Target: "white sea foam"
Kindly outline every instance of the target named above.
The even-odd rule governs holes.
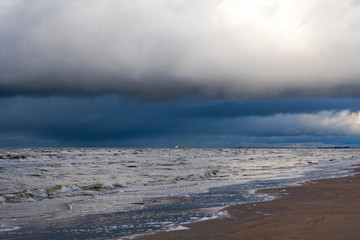
[[[5,194],[24,193],[37,200],[50,196],[88,190],[101,191],[106,190],[110,191],[120,188],[126,188],[125,192],[141,192],[142,197],[153,197],[172,194],[177,195],[183,195],[202,192],[207,192],[209,188],[260,180],[282,179],[300,177],[305,173],[329,163],[336,169],[349,166],[357,161],[358,149],[340,149],[336,150],[326,149],[180,149],[81,149],[63,149],[59,148],[49,149],[38,148],[20,149],[0,149],[0,154],[5,157],[0,160],[3,168],[7,170],[2,172],[2,183],[0,187],[0,196],[6,200]],[[14,160],[23,158],[27,160],[19,162]]]
[[[218,218],[227,218],[232,216],[227,212],[229,211],[221,211],[216,214]]]
[[[199,219],[193,222],[198,222],[211,220],[221,218],[227,218],[232,216],[226,211],[220,211],[216,213],[211,216],[207,217],[203,217]]]
[[[20,227],[15,226],[17,227],[5,228],[0,228],[0,232],[4,232],[13,231],[20,229]]]
[[[178,226],[174,226],[170,227],[167,231],[166,229],[166,232],[174,231],[189,230],[190,228],[182,226],[183,225],[176,225]]]

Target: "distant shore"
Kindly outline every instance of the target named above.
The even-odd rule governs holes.
[[[232,206],[225,209],[231,217],[183,225],[181,226],[186,230],[167,232],[159,232],[155,234],[136,238],[140,240],[185,239],[213,240],[218,239],[226,240],[235,239],[257,240],[264,239],[271,240],[294,239],[305,239],[309,240],[314,239],[323,240],[354,239],[360,239],[360,233],[359,229],[360,223],[360,169],[355,169],[356,175],[347,177],[312,181],[300,186],[262,190],[259,192],[270,193],[280,197],[272,201],[256,203],[251,203]]]

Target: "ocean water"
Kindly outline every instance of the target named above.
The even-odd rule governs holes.
[[[115,148],[0,148],[0,239],[117,239],[162,230],[180,230],[185,228],[180,224],[220,217],[226,217],[227,213],[221,210],[225,206],[242,203],[269,200],[275,197],[254,192],[259,189],[295,185],[307,180],[345,176],[350,174],[349,169],[355,164],[359,163],[360,149],[320,149],[310,148],[280,149],[272,148],[266,149],[252,148],[202,149],[145,149]]]

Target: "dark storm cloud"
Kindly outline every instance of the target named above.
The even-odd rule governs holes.
[[[126,97],[147,100],[164,100],[194,97],[208,99],[222,98],[235,99],[247,99],[289,97],[360,97],[360,54],[360,6],[357,1],[339,0],[298,1],[292,0],[277,1],[215,0],[150,0],[128,1],[106,0],[101,1],[89,0],[36,0],[32,1],[18,0],[1,0],[0,8],[0,97],[17,95],[38,96],[63,95],[74,96],[93,96],[111,93],[116,93]]]
[[[170,147],[179,144],[190,146],[205,147],[250,145],[257,146],[254,142],[260,142],[265,146],[274,142],[280,143],[289,140],[288,145],[293,142],[306,141],[328,142],[336,137],[345,138],[360,135],[360,128],[357,122],[360,105],[359,100],[313,100],[279,100],[242,103],[223,101],[196,102],[192,101],[181,101],[162,103],[141,104],[134,102],[123,102],[119,97],[112,95],[94,98],[68,98],[60,97],[38,98],[27,98],[21,97],[0,99],[1,116],[0,121],[0,145],[11,146],[23,145],[30,146],[137,146]]]

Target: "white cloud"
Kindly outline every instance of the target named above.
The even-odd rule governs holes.
[[[323,131],[328,133],[350,135],[360,135],[360,112],[351,112],[348,110],[337,112],[330,112],[332,111],[321,112],[317,114],[305,114],[300,117],[303,126],[306,126],[308,124],[312,127],[314,131]]]
[[[340,135],[360,136],[360,112],[351,112],[347,109],[342,111],[322,111],[317,113],[291,114],[277,114],[273,116],[263,117],[243,117],[231,119],[225,119],[219,122],[214,122],[214,124],[224,126],[236,135],[263,136],[317,136]]]
[[[274,97],[286,95],[313,96],[360,96],[359,92],[352,86],[359,84],[360,65],[360,7],[355,0],[306,0],[302,1],[288,0],[144,0],[128,1],[106,0],[36,0],[32,1],[18,0],[2,0],[0,4],[0,85],[4,95],[6,91],[24,93],[42,91],[82,94],[90,93],[117,92],[149,96],[169,92],[178,96],[194,92],[210,97],[224,96],[237,97]],[[162,90],[154,90],[151,86],[161,86]]]

